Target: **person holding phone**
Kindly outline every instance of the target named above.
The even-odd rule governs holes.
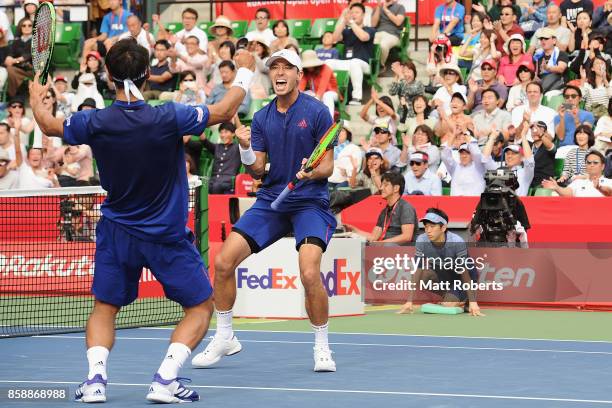
[[[581,124],[589,123],[593,128],[595,121],[594,117],[591,112],[583,110],[579,108],[579,103],[582,97],[582,91],[578,87],[571,85],[566,85],[563,91],[564,103],[561,104],[557,110],[558,114],[554,117],[555,132],[559,140],[558,147],[574,144],[573,136],[576,128]]]

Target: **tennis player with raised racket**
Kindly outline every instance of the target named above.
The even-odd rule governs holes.
[[[83,402],[106,402],[107,359],[114,342],[116,317],[121,307],[129,304],[137,298],[139,278],[144,267],[148,267],[162,285],[167,297],[182,305],[185,314],[173,332],[166,355],[154,377],[146,398],[150,401],[161,403],[189,402],[199,400],[198,394],[182,385],[178,372],[207,331],[213,308],[211,287],[206,269],[193,243],[193,234],[186,227],[188,204],[188,189],[182,135],[200,135],[207,126],[230,121],[237,111],[249,87],[255,64],[253,56],[244,50],[234,56],[238,71],[232,87],[218,104],[190,106],[174,103],[153,107],[145,103],[141,92],[149,75],[149,52],[132,40],[126,39],[116,43],[107,53],[105,65],[109,79],[116,85],[116,99],[112,105],[102,110],[83,110],[64,121],[54,117],[42,105],[49,86],[40,84],[41,74],[37,73],[35,80],[30,83],[30,102],[36,121],[44,134],[62,137],[66,143],[73,145],[86,144],[90,146],[96,159],[102,187],[108,192],[101,209],[102,217],[97,226],[96,239],[95,269],[92,287],[95,303],[87,324],[86,339],[89,373],[86,381],[78,387],[75,398]]]
[[[235,269],[247,257],[264,249],[290,233],[294,232],[299,259],[300,277],[305,290],[306,309],[315,333],[314,360],[314,371],[337,371],[328,343],[328,298],[320,277],[320,265],[322,256],[336,227],[336,221],[329,209],[327,181],[333,170],[333,134],[328,131],[337,133],[338,127],[332,128],[332,119],[326,106],[314,98],[298,91],[298,84],[303,74],[300,57],[291,50],[282,50],[273,54],[266,63],[276,97],[273,101],[255,114],[251,129],[242,126],[237,131],[242,162],[255,178],[262,178],[267,161],[270,166],[254,205],[239,219],[215,259],[215,304],[217,311],[217,332],[204,351],[196,355],[191,362],[194,367],[208,367],[216,363],[224,356],[238,353],[243,348],[232,330],[232,310],[236,297]],[[319,164],[310,171],[307,158],[313,153],[322,139],[330,141]],[[274,210],[271,204],[295,177],[299,180],[295,187]]]

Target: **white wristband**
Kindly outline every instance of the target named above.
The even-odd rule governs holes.
[[[256,162],[256,156],[251,146],[250,145],[248,149],[243,149],[241,145],[239,143],[239,149],[241,160],[241,162],[245,165],[249,166]]]
[[[242,67],[237,70],[235,79],[232,85],[233,86],[241,87],[246,92],[248,92],[254,72],[247,68]]]

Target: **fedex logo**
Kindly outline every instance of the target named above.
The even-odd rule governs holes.
[[[351,272],[345,270],[347,263],[347,259],[334,259],[333,264],[333,270],[326,273],[321,272],[321,278],[324,286],[329,297],[338,296],[344,296],[353,294],[360,295],[360,280],[361,274],[359,271]]]
[[[283,274],[283,268],[269,268],[267,274],[258,276],[254,274],[249,274],[249,268],[237,268],[237,288],[243,288],[243,284],[250,289],[297,289],[296,282],[297,276],[288,276]]]

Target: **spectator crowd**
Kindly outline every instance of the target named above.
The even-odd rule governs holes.
[[[360,107],[359,115],[350,120],[367,122],[371,129],[365,137],[355,138],[352,123],[346,120],[334,151],[334,173],[330,179],[330,191],[362,188],[389,198],[397,194],[479,196],[485,189],[484,172],[504,166],[516,171],[519,182],[517,194],[557,194],[563,196],[607,196],[611,195],[612,75],[612,0],[596,8],[590,0],[564,0],[560,5],[544,0],[525,2],[497,0],[487,7],[474,3],[468,16],[464,5],[454,0],[445,0],[436,8],[425,71],[420,75],[413,61],[398,61],[393,49],[399,47],[406,24],[406,9],[396,0],[350,0],[334,25],[324,32],[315,47],[293,36],[289,24],[263,7],[255,10],[252,29],[239,39],[232,21],[221,14],[204,31],[198,11],[188,6],[181,13],[181,30],[174,30],[156,14],[146,24],[120,0],[108,0],[109,8],[100,20],[100,28],[83,41],[80,66],[70,77],[54,74],[46,101],[50,113],[65,118],[82,109],[101,109],[114,98],[114,84],[108,80],[104,67],[105,52],[118,40],[131,38],[151,52],[150,74],[143,97],[152,104],[174,101],[191,105],[218,102],[232,85],[237,70],[232,60],[238,49],[248,49],[256,58],[256,74],[237,118],[204,135],[185,135],[186,166],[192,178],[204,174],[210,177],[210,193],[232,193],[241,167],[234,136],[237,126],[250,121],[253,111],[274,99],[265,61],[278,49],[292,49],[302,57],[303,73],[298,88],[324,103],[333,118],[346,117],[345,104]],[[31,50],[33,16],[38,0],[23,1],[24,15],[13,28],[4,12],[0,11],[0,85],[7,101],[0,113],[0,189],[89,185],[98,182],[89,146],[64,147],[59,139],[44,135],[27,111],[27,83],[33,76]],[[376,71],[392,80],[381,92],[366,85]],[[339,77],[348,77],[350,92],[342,92]],[[388,172],[404,177],[401,183]],[[400,236],[408,231],[394,231]]]

